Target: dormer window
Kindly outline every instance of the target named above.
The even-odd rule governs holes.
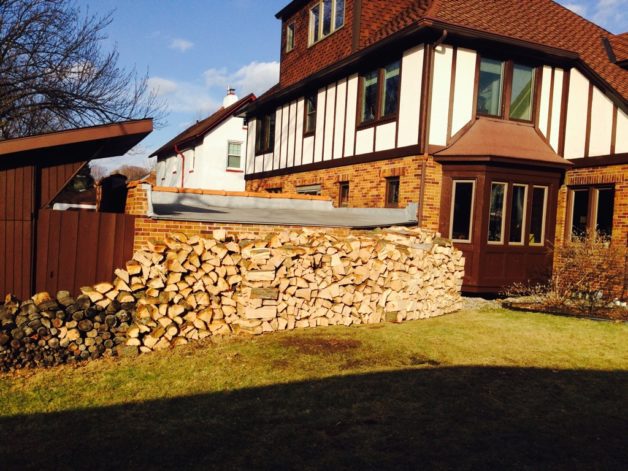
[[[478,89],[477,112],[481,115],[528,122],[532,121],[532,109],[534,89],[535,68],[510,61],[504,61],[487,58],[482,58],[480,64],[480,72]]]
[[[321,0],[310,9],[309,44],[312,45],[328,36],[340,28],[344,25],[345,9],[345,0]]]
[[[294,49],[295,41],[295,25],[296,24],[292,23],[287,26],[286,31],[286,52],[290,52]]]

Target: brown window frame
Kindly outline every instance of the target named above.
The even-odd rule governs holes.
[[[476,99],[474,105],[477,116],[506,120],[530,124],[534,123],[537,104],[537,85],[539,78],[539,67],[522,61],[517,61],[510,59],[505,59],[488,55],[478,56],[477,68]],[[497,61],[501,62],[503,69],[500,111],[498,116],[486,113],[481,113],[478,109],[478,103],[480,87],[480,70],[482,59]],[[510,117],[512,94],[512,83],[514,75],[514,65],[526,66],[532,69],[532,76],[530,106],[530,120],[514,118]]]
[[[318,94],[319,93],[315,92],[306,96],[304,102],[304,111],[303,132],[303,136],[307,137],[315,135],[316,131],[316,127],[318,104]],[[309,130],[307,129],[308,119],[308,104],[311,98],[314,104],[313,121],[313,129]]]
[[[286,30],[286,35],[285,52],[288,53],[294,50],[295,46],[296,23],[291,21],[286,27],[285,32]],[[290,35],[290,31],[293,33]]]
[[[575,193],[579,191],[588,191],[587,202],[587,218],[584,236],[592,235],[594,228],[597,232],[597,223],[599,208],[599,194],[600,190],[611,190],[613,193],[613,216],[611,220],[610,234],[606,235],[612,239],[613,233],[613,222],[616,206],[616,198],[617,192],[614,184],[597,184],[593,185],[573,186],[568,187],[568,202],[566,218],[566,235],[565,239],[569,241],[573,240],[574,235],[573,230],[574,202]]]
[[[385,206],[387,208],[399,208],[400,199],[401,181],[399,176],[394,176],[385,178],[386,183]],[[397,184],[397,202],[390,202],[391,192],[391,185],[395,181]]]
[[[356,123],[358,129],[363,129],[391,122],[397,121],[399,113],[401,89],[402,69],[402,60],[399,58],[379,67],[360,74],[359,80]],[[385,76],[386,68],[397,62],[399,63],[399,84],[397,88],[397,106],[395,111],[386,115],[382,115],[382,110],[383,98],[385,91]],[[365,90],[365,84],[366,76],[377,71],[377,92],[376,115],[373,119],[366,121],[363,120],[363,101]]]
[[[339,188],[338,207],[349,207],[350,195],[350,182],[346,181],[342,181],[344,182],[339,182]],[[343,199],[343,189],[345,189],[346,187],[346,200]]]
[[[450,212],[448,234],[452,242],[470,244],[473,242],[475,225],[476,201],[477,200],[476,195],[478,185],[476,179],[463,177],[463,178],[452,178]],[[472,184],[471,193],[471,197],[469,219],[469,235],[467,239],[454,239],[453,234],[454,226],[455,206],[457,187],[457,183]]]
[[[256,156],[267,154],[274,152],[275,137],[276,131],[276,114],[273,112],[256,119],[255,153]],[[266,126],[271,126],[272,122],[272,134],[269,128],[268,131],[268,142],[261,142],[260,136],[265,133]]]

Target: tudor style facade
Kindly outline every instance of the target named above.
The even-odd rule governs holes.
[[[445,0],[295,0],[278,13],[283,28],[280,82],[248,108],[247,190],[319,193],[333,198],[339,206],[372,207],[403,206],[411,202],[419,203],[419,224],[451,238],[464,252],[467,262],[464,286],[467,291],[496,292],[510,283],[541,277],[552,268],[552,248],[568,239],[572,233],[596,228],[612,236],[612,242],[623,249],[628,239],[628,73],[625,69],[628,36],[611,34],[550,0],[515,1]]]

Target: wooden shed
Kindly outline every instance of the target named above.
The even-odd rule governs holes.
[[[91,160],[123,155],[152,131],[152,120],[145,119],[64,131],[23,138],[0,141],[0,295],[10,293],[22,298],[27,298],[37,291],[55,291],[59,289],[77,290],[79,286],[111,278],[115,265],[121,265],[132,252],[134,221],[131,215],[76,211],[53,211],[49,205],[85,164]]]

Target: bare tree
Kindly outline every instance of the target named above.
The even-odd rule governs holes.
[[[0,139],[4,139],[75,127],[94,125],[122,120],[145,118],[151,116],[160,119],[164,110],[147,88],[147,76],[139,77],[134,70],[126,71],[118,66],[118,53],[116,49],[106,52],[101,49],[101,43],[106,37],[104,31],[112,20],[111,13],[101,18],[82,11],[70,0],[0,0]]]

